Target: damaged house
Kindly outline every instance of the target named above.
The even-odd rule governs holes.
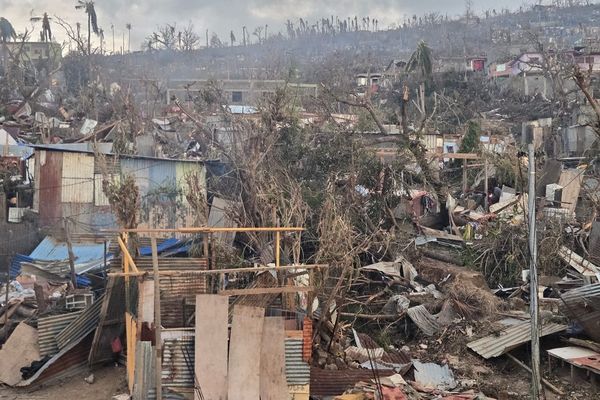
[[[70,218],[75,224],[75,232],[99,229],[107,229],[115,227],[115,218],[103,189],[103,179],[116,179],[127,174],[133,176],[140,193],[141,205],[139,213],[140,226],[164,227],[184,227],[192,225],[194,216],[185,195],[189,190],[185,178],[194,175],[201,183],[200,187],[204,188],[203,196],[206,197],[205,166],[201,161],[165,159],[140,156],[121,156],[106,155],[106,162],[102,162],[99,157],[89,150],[75,150],[63,145],[55,146],[41,145],[34,147],[35,153],[33,209],[39,213],[39,225],[51,230],[62,228],[64,218]]]

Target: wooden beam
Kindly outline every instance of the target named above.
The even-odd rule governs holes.
[[[301,227],[191,227],[189,228],[160,228],[156,229],[148,228],[124,229],[120,230],[104,230],[101,232],[114,233],[208,233],[231,232],[300,232],[305,230]]]
[[[125,244],[122,239],[118,236],[118,242],[121,250],[124,255],[125,259],[134,272],[139,272],[139,271]]]
[[[162,350],[161,327],[160,281],[160,277],[158,267],[158,255],[156,238],[152,236],[151,241],[152,258],[154,277],[154,305],[155,337],[155,350],[156,362],[155,367],[156,379],[156,400],[162,400]]]
[[[435,157],[439,158],[450,159],[474,160],[480,159],[480,155],[473,153],[441,153],[443,154],[439,154]]]
[[[267,271],[278,270],[288,270],[303,269],[308,270],[324,268],[328,268],[331,265],[325,264],[310,264],[308,265],[293,265],[283,266],[247,267],[223,269],[207,270],[179,270],[161,271],[160,274],[165,276],[186,275],[192,274],[205,275],[213,275],[225,273],[249,273],[254,272],[258,273]],[[108,273],[107,276],[146,276],[144,275],[152,276],[154,272],[150,271],[137,271],[139,272],[125,273]]]
[[[218,292],[219,295],[228,296],[249,295],[266,294],[288,293],[307,292],[314,291],[315,287],[307,287],[285,286],[287,287],[263,288],[237,289],[226,290],[222,290]]]

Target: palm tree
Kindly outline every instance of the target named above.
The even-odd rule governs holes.
[[[232,29],[230,32],[230,37],[231,47],[233,47],[235,42],[236,42],[236,38],[234,33]]]
[[[245,47],[247,44],[247,38],[246,40],[247,34],[247,30],[246,26],[243,26],[243,46]]]
[[[130,52],[130,42],[131,34],[132,24],[127,22],[125,26],[128,31],[128,52]]]
[[[88,19],[88,55],[91,54],[91,35],[92,31],[99,36],[100,32],[97,22],[97,16],[95,11],[94,2],[91,0],[78,0],[78,4],[74,7],[77,9],[83,9],[87,15]]]
[[[12,25],[8,20],[3,17],[0,17],[0,41],[3,43],[16,39],[16,33]]]
[[[407,73],[416,73],[420,80],[419,90],[420,94],[421,108],[423,115],[425,115],[425,84],[430,78],[432,73],[433,65],[431,49],[430,49],[425,41],[421,40],[412,54],[407,63],[405,69]]]

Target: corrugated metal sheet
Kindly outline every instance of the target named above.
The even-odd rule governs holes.
[[[303,360],[303,340],[300,338],[285,338],[285,355],[286,377],[288,385],[302,385],[310,383],[310,365]]]
[[[36,248],[29,256],[34,259],[41,260],[66,260],[69,258],[67,245],[66,242],[62,242],[51,236],[46,236]],[[90,261],[103,259],[104,255],[104,247],[103,243],[96,243],[90,242],[88,243],[72,243],[73,252],[77,263],[82,263]]]
[[[562,294],[561,297],[564,303],[561,310],[570,318],[579,322],[584,330],[590,337],[596,341],[600,341],[600,283],[595,284],[582,286],[582,287],[570,290]]]
[[[66,203],[92,203],[94,196],[94,155],[79,153],[63,153],[62,178],[61,202]]]
[[[94,206],[109,206],[110,204],[108,198],[105,194],[103,188],[103,176],[100,172],[100,174],[94,174]]]
[[[529,321],[524,321],[523,323],[509,327],[497,333],[474,341],[467,344],[468,347],[486,359],[499,356],[521,345],[530,341],[531,335],[531,327]],[[543,325],[540,337],[560,332],[566,330],[567,326],[555,323],[548,323]]]
[[[64,348],[73,341],[77,341],[94,331],[97,327],[100,315],[100,311],[104,296],[104,295],[97,299],[93,304],[82,311],[76,319],[75,319],[56,336],[56,342],[60,350]]]
[[[61,221],[62,217],[61,200],[62,174],[62,153],[56,152],[40,151],[36,151],[35,181],[34,200],[34,205],[39,211],[40,220],[39,222],[41,227],[46,226],[51,226]]]
[[[303,344],[303,361],[310,362],[312,355],[312,351],[313,337],[312,339],[313,331],[313,324],[311,318],[305,317],[303,320],[302,336]]]
[[[124,330],[124,316],[126,309],[127,303],[124,278],[119,278],[109,277],[105,296],[102,303],[99,322],[94,334],[94,338],[92,347],[89,352],[89,363],[92,365],[112,359],[111,341],[116,337],[120,337]]]
[[[136,357],[135,366],[136,364],[133,391],[133,400],[147,400],[151,388],[155,387],[155,363],[154,350],[150,342],[143,341],[139,341],[136,345],[135,359]]]
[[[159,257],[158,260],[159,266],[159,270],[164,271],[170,270],[189,271],[206,270],[208,267],[208,262],[207,258],[170,257]],[[139,270],[153,270],[152,257],[136,257],[134,260]]]
[[[310,370],[310,394],[316,396],[334,396],[342,394],[348,389],[353,387],[357,382],[364,381],[368,382],[374,378],[373,371],[364,369],[328,370],[312,366]],[[395,374],[394,370],[377,370],[378,376],[385,377]]]
[[[142,209],[140,227],[167,228],[193,226],[195,222],[193,211],[189,208],[185,193],[188,189],[184,178],[185,174],[191,171],[197,171],[200,177],[205,180],[206,174],[204,164],[200,162],[196,163],[183,161],[133,158],[122,158],[121,163],[122,172],[132,174],[136,178],[142,199]],[[160,196],[158,189],[173,188],[181,189],[184,193],[173,198],[173,196]]]
[[[161,316],[163,327],[170,328],[184,327],[187,319],[194,311],[195,299],[197,294],[202,294],[207,293],[207,280],[205,275],[191,274],[183,274],[171,276],[160,276],[160,282],[161,304]]]
[[[194,388],[194,362],[195,358],[194,341],[194,335],[185,335],[177,339],[164,339],[162,366],[162,378],[163,386],[167,388]]]
[[[73,321],[80,315],[80,312],[74,312],[72,313],[64,314],[53,316],[38,318],[38,335],[39,351],[41,356],[54,355],[60,351],[55,337],[61,332]]]
[[[34,374],[30,379],[23,381],[17,385],[22,387],[26,386],[46,384],[78,374],[87,369],[87,358],[92,338],[91,334],[80,340],[72,343],[55,355]]]

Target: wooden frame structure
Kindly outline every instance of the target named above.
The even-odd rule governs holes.
[[[251,273],[269,271],[281,272],[299,269],[306,270],[312,278],[313,269],[329,267],[322,264],[281,266],[281,233],[290,232],[301,232],[305,229],[298,227],[238,227],[226,228],[194,227],[175,229],[150,229],[144,228],[119,230],[118,244],[122,254],[122,272],[110,273],[109,276],[120,276],[124,277],[127,289],[130,278],[137,278],[145,276],[154,276],[154,314],[156,371],[156,400],[162,400],[161,374],[162,370],[160,282],[160,276],[171,276],[196,274],[200,276],[219,275],[223,278],[226,273]],[[187,234],[203,234],[203,249],[205,257],[210,261],[209,252],[210,244],[212,240],[212,234],[225,232],[261,232],[274,234],[274,250],[275,266],[228,268],[219,269],[212,262],[208,263],[209,270],[159,271],[159,263],[156,236],[170,233]],[[149,235],[151,239],[152,262],[153,266],[152,271],[140,271],[127,247],[129,234]],[[125,323],[127,342],[127,375],[130,392],[132,392],[135,374],[136,344],[140,337],[141,325],[130,313],[126,312]],[[310,286],[295,286],[263,287],[240,289],[218,290],[219,295],[230,296],[287,293],[310,292],[315,289]]]

